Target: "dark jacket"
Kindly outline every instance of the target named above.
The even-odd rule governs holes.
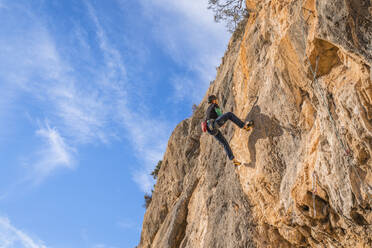
[[[216,104],[212,103],[208,108],[206,114],[206,120],[217,119],[219,115],[218,113],[222,114],[220,107]]]

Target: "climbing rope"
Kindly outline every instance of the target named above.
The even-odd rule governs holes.
[[[317,192],[317,182],[316,178],[315,169],[312,174],[312,195],[313,203],[314,219],[316,216],[316,211],[315,200],[315,196]]]
[[[302,14],[302,10],[303,0],[301,0],[300,16],[302,23],[302,33],[305,46],[304,52],[305,62],[309,64],[310,72],[312,73],[313,77],[310,87],[314,88],[314,83],[316,87],[318,92],[321,97],[320,103],[327,109],[328,116],[334,131],[337,139],[345,153],[347,162],[356,175],[358,179],[368,198],[371,197],[368,190],[366,190],[365,185],[362,180],[356,168],[351,150],[348,146],[346,141],[345,143],[339,133],[335,120],[332,115],[328,101],[326,97],[326,93],[324,89],[320,85],[317,75],[319,56],[316,56],[316,61],[314,71],[313,69],[310,60],[306,54],[306,45],[305,26],[308,23],[304,19]],[[316,216],[315,203],[316,185],[316,181],[314,178],[316,179],[315,169],[314,168],[313,177],[313,199],[314,217]],[[372,189],[371,188],[368,184],[368,189]],[[348,167],[345,167],[346,172]],[[315,191],[314,189],[315,186]]]

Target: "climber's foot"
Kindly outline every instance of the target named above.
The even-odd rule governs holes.
[[[240,163],[237,159],[234,158],[232,161],[235,167],[236,166],[237,167],[241,165],[241,161]]]
[[[249,131],[253,129],[254,124],[253,120],[249,121],[248,121],[243,128],[244,130]]]

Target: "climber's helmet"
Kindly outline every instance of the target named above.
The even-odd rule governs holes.
[[[212,103],[213,100],[217,100],[217,97],[214,95],[210,95],[208,98],[208,103]]]

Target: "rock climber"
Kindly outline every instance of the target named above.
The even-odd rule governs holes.
[[[220,131],[219,128],[223,126],[227,120],[230,120],[240,127],[249,132],[253,127],[253,121],[248,121],[246,124],[235,115],[234,113],[230,112],[223,114],[218,104],[218,98],[214,95],[210,95],[208,98],[208,103],[210,104],[207,110],[206,114],[207,128],[207,132],[215,137],[224,148],[229,158],[236,167],[242,164],[234,156],[229,144],[225,138]]]

